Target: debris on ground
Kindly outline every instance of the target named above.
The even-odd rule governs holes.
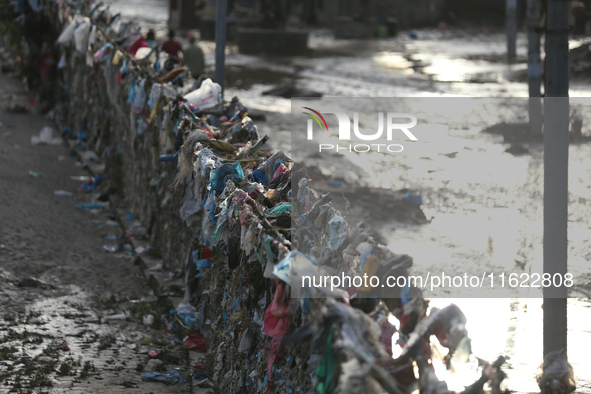
[[[34,145],[46,144],[47,145],[61,145],[65,141],[60,137],[53,137],[54,129],[50,127],[46,126],[41,130],[39,136],[31,136],[31,144]]]
[[[544,359],[538,370],[537,377],[537,382],[540,389],[543,394],[564,394],[574,392],[576,388],[576,382],[572,366],[568,361],[566,353],[564,350],[558,350],[547,354]]]
[[[163,361],[156,359],[150,359],[144,368],[144,371],[149,372],[156,371],[160,371],[163,366]]]
[[[32,287],[39,288],[45,290],[51,289],[55,289],[55,286],[40,281],[36,279],[30,278],[24,278],[16,285],[19,287]]]
[[[76,206],[76,209],[82,211],[102,210],[106,209],[106,205],[97,203],[83,203],[85,204],[80,204]]]
[[[187,383],[180,375],[177,371],[172,370],[167,372],[149,372],[142,375],[142,380],[148,381],[161,382],[166,383],[170,385],[174,385],[183,383]]]

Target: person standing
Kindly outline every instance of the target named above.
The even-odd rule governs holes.
[[[168,34],[168,39],[162,43],[161,50],[169,54],[169,56],[174,57],[181,59],[183,51],[182,44],[178,41],[174,39],[175,35],[175,31],[171,29]]]
[[[205,62],[204,53],[201,47],[196,43],[197,39],[193,34],[189,38],[189,45],[183,52],[183,62],[189,69],[194,78],[198,78],[204,71],[205,66]]]
[[[149,30],[146,36],[146,42],[148,46],[152,47],[155,43],[155,33],[154,29],[149,29]]]
[[[145,38],[140,35],[136,40],[128,49],[128,53],[135,56],[137,52],[140,48],[147,47],[153,47],[155,44],[155,31],[152,29],[150,29],[147,34]]]

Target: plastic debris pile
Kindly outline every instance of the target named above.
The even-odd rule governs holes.
[[[430,310],[419,289],[408,286],[386,296],[373,288],[344,288],[332,289],[298,286],[304,275],[317,276],[344,272],[348,275],[407,275],[413,258],[393,253],[370,236],[363,223],[352,225],[330,204],[330,195],[315,191],[305,169],[294,170],[294,162],[281,151],[272,152],[239,99],[221,100],[220,86],[205,78],[194,79],[188,70],[154,48],[142,47],[133,56],[125,51],[140,39],[140,31],[101,5],[83,1],[76,11],[66,1],[54,0],[39,12],[52,12],[64,27],[57,41],[62,94],[54,113],[65,138],[75,139],[78,149],[100,153],[107,166],[105,174],[113,189],[125,196],[136,223],[133,232],[150,238],[151,244],[171,267],[184,268],[186,289],[184,302],[165,319],[168,331],[184,334],[184,348],[206,354],[202,363],[194,364],[191,374],[196,383],[227,393],[357,393],[448,392],[446,384],[438,380],[433,371],[431,337],[435,337],[448,354],[441,359],[449,367],[454,353],[467,360],[471,354],[463,313],[455,306]],[[482,364],[482,377],[465,393],[478,392],[489,379],[500,388],[502,361]],[[174,371],[165,372],[147,371],[141,379],[177,384],[184,378]],[[78,209],[105,209],[101,204],[83,204]],[[409,193],[403,197],[417,205],[419,197]],[[402,355],[393,359],[393,347],[402,346]],[[94,188],[100,180],[92,179],[84,189]],[[392,341],[393,334],[398,333],[398,344]],[[399,328],[390,323],[398,319]]]

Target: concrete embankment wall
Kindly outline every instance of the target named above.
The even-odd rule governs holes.
[[[382,265],[385,275],[400,266],[398,257],[372,239],[362,226],[350,227],[326,197],[315,191],[304,169],[291,172],[292,161],[283,153],[257,149],[262,138],[248,114],[248,109],[237,99],[218,103],[215,92],[206,97],[202,110],[188,106],[182,97],[211,83],[194,80],[182,67],[172,67],[171,72],[158,71],[150,54],[143,61],[126,53],[134,32],[117,17],[89,3],[78,10],[70,9],[65,2],[55,1],[46,10],[62,32],[54,52],[58,61],[57,104],[53,113],[63,135],[75,141],[76,149],[96,152],[106,164],[105,173],[115,207],[132,214],[139,222],[128,230],[127,237],[146,238],[152,248],[150,252],[172,270],[180,270],[186,279],[186,297],[174,318],[165,314],[170,332],[184,339],[186,344],[204,353],[202,359],[220,393],[253,392],[295,393],[317,388],[319,392],[331,392],[338,384],[343,390],[353,384],[363,392],[380,385],[388,392],[397,392],[395,380],[387,371],[391,366],[392,328],[386,307],[375,298],[358,301],[355,309],[347,291],[298,287],[296,282],[301,272],[319,276],[345,271],[349,274],[369,269]],[[392,308],[398,307],[399,299],[391,299]],[[417,313],[424,313],[421,301]],[[160,159],[169,154],[169,162]]]

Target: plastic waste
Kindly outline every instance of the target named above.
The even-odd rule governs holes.
[[[154,321],[154,316],[150,314],[151,315],[145,315],[143,318],[143,324],[149,326],[153,325]]]
[[[86,16],[83,21],[76,27],[73,33],[74,34],[76,50],[80,53],[85,53],[88,47],[88,40],[90,32],[92,25],[90,19]]]
[[[64,69],[66,66],[66,59],[65,52],[63,52],[58,63],[58,69]]]
[[[275,207],[267,214],[269,216],[278,215],[287,211],[291,211],[292,209],[292,205],[290,204],[283,204]]]
[[[106,57],[112,47],[113,47],[112,44],[108,43],[109,44],[106,44],[101,48],[94,53],[93,58],[94,56],[94,61],[97,62]]]
[[[219,103],[221,92],[221,87],[219,84],[215,83],[209,78],[202,82],[201,87],[185,95],[184,98],[191,104],[195,106],[198,110],[209,108]]]
[[[46,144],[47,145],[59,145],[63,144],[63,139],[58,137],[54,138],[53,136],[54,130],[50,126],[43,127],[38,136],[31,136],[31,144],[34,145]]]
[[[358,359],[354,358],[346,362],[343,362],[340,367],[341,368],[340,375],[338,378],[338,384],[335,391],[341,394],[346,394],[367,393],[375,391],[376,383],[371,375],[371,365],[367,363],[360,363]]]
[[[74,195],[70,192],[62,190],[55,190],[54,193],[54,195],[59,196],[71,196]]]
[[[122,29],[122,20],[121,15],[117,14],[119,15],[114,16],[108,28],[107,29],[107,34],[111,33],[116,36]]]
[[[141,80],[138,85],[137,89],[132,105],[131,111],[135,114],[140,114],[142,111],[145,105],[145,101],[146,93],[144,88],[145,82],[145,80]]]
[[[134,56],[137,60],[142,60],[148,58],[151,63],[155,63],[157,61],[156,56],[156,51],[153,51],[152,48],[148,47],[142,47],[137,50],[137,51]]]
[[[126,250],[123,244],[121,243],[116,244],[118,245],[103,245],[103,249],[107,251],[108,252],[113,253],[117,252],[124,251]]]
[[[69,126],[64,126],[61,134],[63,138],[69,138],[71,136],[72,132],[72,128]]]
[[[87,182],[87,181],[92,178],[89,176],[70,176],[70,179],[76,181],[82,181]]]
[[[94,209],[99,210],[103,210],[107,207],[105,205],[96,203],[83,203],[85,204],[80,204],[76,206],[76,209],[83,211],[94,210]]]
[[[250,350],[252,343],[249,332],[249,331],[248,327],[241,335],[241,337],[238,349],[239,352],[246,352]]]
[[[130,312],[128,311],[124,311],[124,312],[117,314],[115,314],[104,317],[105,320],[124,320],[130,317]]]
[[[83,183],[80,187],[79,192],[90,192],[95,190],[99,185],[105,177],[103,176],[105,175],[98,175],[98,176],[88,179],[84,185]]]
[[[328,238],[329,238],[328,242],[331,248],[336,249],[340,247],[344,240],[344,233],[346,222],[338,212],[334,212],[328,222],[329,226],[329,233]]]
[[[201,334],[195,333],[190,332],[185,339],[183,347],[191,350],[203,353],[207,352],[208,348],[205,339]]]
[[[178,152],[175,152],[177,153],[164,155],[159,156],[159,161],[164,162],[171,162],[173,163],[177,173],[178,173]]]
[[[29,170],[29,175],[34,178],[40,178],[42,176],[41,173],[39,173]]]
[[[143,236],[147,234],[147,229],[140,224],[142,223],[136,220],[132,224],[128,229],[125,236],[130,237],[139,236]]]
[[[88,150],[90,151],[86,151],[82,156],[82,160],[86,161],[90,161],[97,162],[99,159],[98,154],[97,156],[96,152],[92,151]]]
[[[336,373],[336,355],[332,348],[334,327],[331,327],[326,342],[322,359],[316,370],[317,381],[316,390],[321,394],[328,394],[333,393],[336,385],[336,382],[334,378]]]
[[[199,363],[195,363],[192,369],[192,379],[202,380],[205,379],[209,379],[210,375],[207,369],[204,364]]]
[[[272,337],[283,337],[287,332],[289,325],[289,320],[285,317],[278,317],[273,315],[271,306],[269,306],[266,311],[264,317],[264,321],[263,332]]]
[[[192,314],[196,313],[196,309],[192,306],[189,304],[184,303],[180,303],[177,307],[177,310],[176,310],[179,315],[186,314]]]
[[[372,386],[376,380],[374,367],[391,358],[393,326],[376,311],[378,302],[370,299],[367,307],[347,304],[361,298],[343,290],[300,285],[304,275],[312,277],[331,275],[344,269],[349,277],[361,273],[378,275],[405,274],[412,263],[410,256],[392,256],[359,227],[353,229],[330,204],[330,197],[313,189],[306,173],[291,172],[291,161],[281,150],[269,157],[252,117],[237,99],[219,106],[221,88],[210,80],[194,81],[188,77],[157,85],[131,63],[126,63],[120,51],[105,43],[105,38],[124,48],[120,41],[138,34],[133,27],[103,11],[93,17],[107,32],[96,36],[95,66],[77,71],[70,50],[64,52],[63,65],[78,83],[68,88],[78,95],[70,97],[70,105],[76,106],[77,119],[87,117],[78,133],[79,146],[108,155],[118,151],[127,156],[123,164],[129,208],[140,214],[145,226],[130,215],[127,236],[145,236],[150,228],[150,241],[162,247],[162,262],[152,266],[152,272],[186,259],[186,301],[166,322],[172,340],[194,350],[212,352],[207,363],[217,370],[218,392],[257,391],[296,393],[316,388],[321,393],[333,392],[338,381],[343,393],[384,391]],[[469,357],[469,340],[460,314],[425,316],[421,295],[408,286],[403,288],[388,307],[401,318],[401,339],[418,327],[424,330],[416,342],[422,345],[426,335],[435,335],[461,358]],[[171,203],[159,210],[169,191],[171,166],[156,162],[161,153],[161,161],[171,160],[184,177]],[[296,324],[303,329],[295,346],[306,346],[290,356],[281,353],[283,337]],[[85,19],[78,16],[66,41],[85,51]],[[419,196],[406,190],[397,192],[393,202],[405,210],[421,203]],[[183,378],[174,371],[172,377],[153,370],[142,379],[173,384]],[[192,374],[199,384],[208,384],[209,374],[203,365],[195,365]],[[144,62],[149,75],[162,77],[173,62],[161,62],[160,74]],[[424,391],[440,394],[448,389],[434,380]],[[190,332],[182,342],[185,328],[206,331],[215,339],[209,344],[200,332]],[[107,251],[131,252],[131,245],[105,245]],[[143,324],[153,325],[159,315],[141,314]],[[88,110],[79,108],[75,98],[88,96]],[[410,366],[415,360],[404,356],[394,368]],[[177,292],[177,283],[165,283],[163,293]],[[82,189],[91,191],[99,182],[94,177]],[[77,209],[106,209],[104,205],[89,204]],[[181,218],[173,206],[184,198]],[[328,181],[333,188],[346,186],[340,181]],[[167,362],[158,352],[152,351],[149,356]],[[176,273],[163,272],[176,282],[180,269]],[[291,214],[301,228],[291,228]],[[90,150],[84,160],[97,159]],[[148,369],[160,369],[162,364],[155,362]],[[131,115],[127,106],[119,107],[126,99],[131,106]],[[127,320],[128,313],[111,316]],[[310,349],[303,339],[311,336]],[[182,94],[189,104],[179,104]],[[199,238],[189,233],[199,228]],[[107,117],[113,117],[113,122],[101,123]],[[128,128],[128,133],[110,139]],[[65,129],[65,137],[76,133]],[[317,380],[309,379],[316,369]]]
[[[97,30],[96,25],[93,24],[88,38],[88,44],[93,46],[96,40]]]
[[[482,393],[484,385],[491,379],[492,393],[496,394],[500,393],[500,384],[505,376],[504,372],[500,368],[506,360],[504,356],[500,356],[491,364],[483,360],[479,360],[479,364],[483,366],[480,378],[472,384],[466,387],[462,394],[478,394]],[[422,370],[429,369],[430,368],[425,368]]]
[[[236,162],[232,164],[227,163],[223,165],[215,170],[211,171],[210,176],[210,185],[213,190],[218,191],[223,191],[226,185],[227,179],[236,177],[241,179],[244,178],[244,174],[239,162]]]
[[[57,40],[57,43],[60,44],[64,45],[69,43],[72,41],[73,37],[74,30],[76,25],[76,22],[75,17],[64,29],[60,35]]]
[[[166,383],[170,385],[174,385],[183,383],[187,383],[178,372],[173,370],[162,373],[153,371],[146,373],[141,376],[142,380],[147,381],[161,382]]]
[[[143,370],[146,372],[158,371],[162,366],[164,364],[162,360],[156,359],[150,359],[146,365]]]
[[[425,368],[421,370],[419,381],[420,392],[427,394],[449,394],[448,388],[446,383],[438,379],[434,371],[428,368]]]
[[[285,299],[285,284],[281,281],[277,286],[274,298],[269,308],[272,315],[278,317],[287,317],[291,315],[288,304]]]
[[[545,394],[557,394],[570,393],[575,391],[577,385],[572,366],[568,361],[565,350],[561,350],[548,353],[539,367],[536,379],[542,393]]]

